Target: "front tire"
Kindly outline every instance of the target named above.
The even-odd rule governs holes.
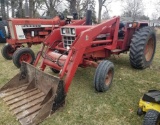
[[[112,82],[112,81],[114,74],[114,67],[113,63],[107,60],[101,62],[100,63],[97,68],[95,73],[94,80],[94,84],[96,91],[100,92],[104,92],[108,90]]]
[[[17,49],[13,55],[13,61],[14,65],[18,68],[20,68],[22,62],[24,61],[28,63],[33,64],[33,63],[35,59],[35,55],[33,51],[29,48],[19,48],[21,49]]]
[[[149,67],[151,64],[155,53],[156,43],[156,36],[154,30],[150,27],[145,27],[135,32],[131,41],[130,48],[130,60],[131,66],[137,69],[143,69]]]
[[[143,125],[160,125],[160,113],[157,111],[153,110],[149,110],[146,114],[144,118],[144,120]]]
[[[56,69],[50,67],[51,71],[57,74],[61,72],[60,71]]]
[[[10,44],[6,43],[1,50],[2,55],[5,59],[10,60],[12,59],[13,54],[15,51],[15,50]]]

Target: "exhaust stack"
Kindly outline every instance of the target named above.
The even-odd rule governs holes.
[[[88,7],[88,9],[86,13],[86,25],[91,25],[92,23],[92,15],[91,4],[89,4]]]

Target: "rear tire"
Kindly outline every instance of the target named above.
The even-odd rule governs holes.
[[[150,27],[144,27],[139,30],[135,32],[131,41],[130,48],[130,60],[131,66],[137,69],[143,69],[149,67],[151,64],[154,56],[156,45],[156,36],[154,30]]]
[[[13,54],[15,51],[15,50],[10,44],[6,43],[1,50],[2,55],[5,59],[10,60],[12,59]]]
[[[24,61],[28,63],[33,64],[33,63],[35,59],[35,55],[33,51],[29,48],[19,48],[21,49],[17,49],[13,55],[13,61],[14,65],[18,68],[20,68],[22,61]]]
[[[144,120],[143,125],[159,125],[160,123],[160,113],[157,111],[153,110],[149,110],[146,114],[144,118]]]
[[[104,92],[108,90],[112,82],[112,81],[114,74],[114,67],[113,63],[107,60],[101,62],[100,63],[97,68],[95,73],[94,80],[94,84],[96,91],[100,92]]]

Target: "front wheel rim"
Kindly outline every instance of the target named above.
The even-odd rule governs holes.
[[[23,61],[24,61],[28,63],[31,63],[32,57],[29,53],[26,53],[21,55],[19,60],[21,64]]]
[[[107,74],[106,76],[105,83],[108,87],[109,86],[112,80],[113,75],[113,71],[114,70],[110,69]]]

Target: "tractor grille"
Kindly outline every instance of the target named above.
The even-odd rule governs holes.
[[[67,46],[70,47],[74,41],[75,40],[75,36],[63,36],[63,44],[64,48],[67,48]]]

